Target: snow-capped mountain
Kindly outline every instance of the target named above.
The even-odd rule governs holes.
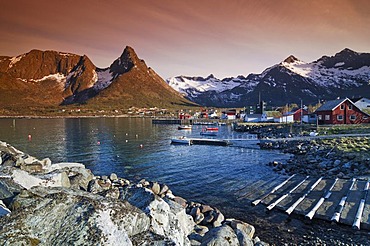
[[[324,56],[317,60],[309,63],[304,62],[293,56],[290,56],[280,63],[266,69],[260,74],[251,74],[246,77],[240,76],[234,78],[218,79],[211,75],[207,78],[197,77],[185,77],[183,76],[173,77],[167,80],[168,84],[191,100],[201,105],[221,107],[241,107],[256,104],[260,94],[262,99],[272,105],[281,105],[294,102],[299,103],[301,99],[307,103],[316,103],[320,99],[330,99],[338,97],[370,96],[370,53],[358,53],[349,49],[345,49],[331,57]]]

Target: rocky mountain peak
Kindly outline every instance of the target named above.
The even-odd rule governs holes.
[[[143,69],[147,69],[147,67],[144,61],[140,59],[139,58],[133,48],[129,46],[126,46],[121,56],[114,61],[110,67],[110,70],[114,76],[119,76],[117,75],[123,74],[129,71],[134,67],[139,67]]]
[[[283,62],[288,63],[293,63],[297,61],[299,61],[299,59],[292,55],[290,55],[290,56],[286,58]]]

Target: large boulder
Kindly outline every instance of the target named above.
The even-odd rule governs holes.
[[[14,200],[11,207],[13,212],[7,216],[0,217],[0,240],[5,245],[86,245],[88,241],[88,245],[113,245],[118,242],[124,245],[132,245],[130,237],[148,231],[150,224],[150,219],[144,212],[124,201],[109,199],[93,194],[81,191],[63,188],[43,187],[34,187],[18,195]]]
[[[134,206],[139,208],[147,214],[148,214],[151,219],[151,229],[153,233],[163,236],[168,239],[169,239],[176,245],[190,245],[190,242],[187,236],[188,236],[194,227],[195,224],[190,216],[186,214],[185,209],[176,202],[169,200],[166,201],[158,196],[154,194],[152,190],[142,187],[132,188],[126,196],[127,201]]]
[[[203,237],[201,245],[204,246],[227,246],[225,245],[235,246],[239,245],[239,242],[237,236],[231,227],[225,224],[224,225],[217,227],[214,228],[207,232]]]

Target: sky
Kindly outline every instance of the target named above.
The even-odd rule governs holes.
[[[46,0],[12,0],[2,2],[0,8],[0,56],[15,56],[28,52],[33,49],[62,51],[88,56],[97,67],[103,68],[107,67],[120,56],[126,46],[132,46],[137,54],[164,79],[174,76],[207,76],[212,73],[218,78],[232,77],[254,73],[261,73],[264,69],[280,62],[291,54],[308,63],[325,55],[331,56],[347,47],[355,51],[370,53],[370,1],[366,0],[183,0],[67,0],[60,1]]]

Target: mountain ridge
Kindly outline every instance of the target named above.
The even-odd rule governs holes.
[[[107,108],[152,107],[161,107],[192,106],[196,105],[185,98],[171,87],[151,68],[146,65],[144,60],[140,59],[132,47],[126,46],[121,55],[107,68],[99,68],[95,66],[88,56],[48,50],[47,51],[35,50],[13,57],[5,56],[0,56],[0,106],[12,110],[37,107],[57,107],[61,105],[78,105],[96,108],[103,107]]]
[[[213,76],[209,79],[200,77],[182,76],[172,77],[166,80],[168,84],[192,101],[202,105],[220,107],[243,107],[257,104],[261,95],[262,99],[272,105],[278,106],[288,103],[304,101],[308,104],[316,103],[320,100],[337,98],[338,96],[342,97],[365,96],[370,94],[370,53],[359,53],[346,48],[332,56],[323,56],[315,61],[307,63],[302,61],[293,55],[289,56],[281,62],[265,69],[262,73],[258,74],[240,75],[223,79],[218,79]]]

